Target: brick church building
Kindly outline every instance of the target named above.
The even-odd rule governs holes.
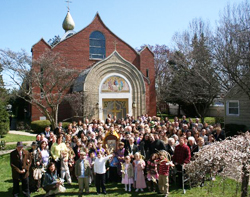
[[[78,32],[74,32],[74,23],[69,10],[63,22],[63,27],[66,32],[59,43],[52,47],[43,39],[36,43],[32,48],[32,58],[36,59],[47,50],[60,53],[66,60],[70,67],[79,70],[79,75],[75,83],[72,88],[72,91],[84,93],[83,108],[83,116],[85,117],[105,120],[108,114],[114,115],[118,118],[124,118],[127,113],[136,117],[143,114],[156,115],[156,102],[155,81],[154,58],[154,54],[146,47],[140,51],[137,51],[112,32],[103,22],[98,13],[96,15],[93,20],[89,25]],[[59,121],[73,116],[68,105],[61,105],[59,108]],[[32,121],[45,118],[36,107],[32,106],[31,111]]]

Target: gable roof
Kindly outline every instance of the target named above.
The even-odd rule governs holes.
[[[40,42],[42,42],[46,44],[50,49],[52,48],[50,44],[43,39],[45,38],[41,38],[39,41],[32,45],[31,49],[31,53],[32,51],[34,46]]]
[[[90,26],[94,21],[100,21],[101,24],[112,34],[118,39],[124,43],[128,46],[137,54],[139,54],[138,51],[137,51],[127,43],[120,38],[109,29],[102,20],[98,12],[97,12],[95,16],[91,22],[90,23],[90,24],[85,27],[81,30],[77,32],[73,35],[67,38],[66,38],[52,47],[53,48],[54,48],[59,44],[70,38],[75,36],[76,35],[80,33]]]

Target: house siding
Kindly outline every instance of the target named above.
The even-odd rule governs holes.
[[[249,130],[250,128],[250,101],[249,97],[245,94],[239,91],[239,88],[235,87],[226,95],[225,100],[225,124],[239,124],[246,125]],[[230,100],[238,100],[239,102],[239,114],[238,116],[234,115],[227,115],[227,101],[229,101]]]

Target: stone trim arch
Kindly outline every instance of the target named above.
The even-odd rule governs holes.
[[[130,83],[131,87],[131,93],[132,97],[130,103],[135,101],[136,107],[132,109],[132,115],[136,116],[146,113],[146,100],[145,96],[146,90],[144,80],[141,72],[133,65],[120,56],[118,52],[114,51],[110,56],[94,65],[89,71],[83,82],[83,90],[85,97],[84,103],[86,103],[90,106],[89,109],[93,111],[88,113],[93,114],[92,118],[98,118],[102,119],[102,117],[99,117],[101,108],[99,106],[99,101],[100,93],[99,88],[104,78],[113,74],[117,74],[124,77]],[[132,107],[132,104],[129,105]]]

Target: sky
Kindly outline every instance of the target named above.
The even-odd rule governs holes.
[[[195,18],[201,18],[206,21],[209,21],[213,28],[219,18],[219,14],[225,7],[228,4],[240,3],[243,0],[72,0],[69,4],[71,15],[75,23],[75,27],[74,31],[78,32],[91,23],[97,11],[108,28],[120,38],[134,48],[137,48],[144,44],[154,45],[157,44],[171,46],[172,44],[171,40],[175,32],[181,32],[187,29],[190,22]],[[0,49],[10,49],[17,52],[24,48],[31,56],[31,47],[43,38],[47,41],[56,35],[63,36],[65,32],[62,27],[62,23],[67,13],[67,7],[68,3],[64,0],[0,0],[1,5],[0,16]],[[8,80],[4,72],[3,74],[4,81]]]

